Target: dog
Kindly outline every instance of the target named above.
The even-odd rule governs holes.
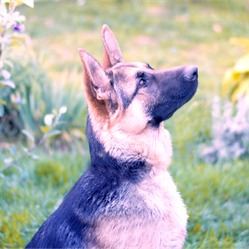
[[[170,163],[172,154],[172,147],[170,135],[163,125],[163,121],[169,119],[173,113],[192,98],[197,90],[198,82],[198,69],[194,66],[185,66],[162,70],[154,70],[148,63],[134,62],[124,62],[119,46],[114,35],[108,26],[104,25],[102,29],[103,51],[103,61],[102,65],[82,48],[78,50],[82,63],[84,88],[88,111],[87,126],[86,132],[88,136],[91,159],[90,167],[80,178],[64,199],[60,206],[43,224],[27,246],[27,248],[182,248],[186,235],[187,215],[185,206],[167,169]]]

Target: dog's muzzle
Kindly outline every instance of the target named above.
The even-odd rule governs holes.
[[[184,70],[183,75],[184,79],[190,81],[195,81],[198,77],[198,68],[196,66],[190,65],[192,66],[187,66]]]

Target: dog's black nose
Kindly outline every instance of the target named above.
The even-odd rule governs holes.
[[[191,81],[196,80],[198,77],[198,68],[196,66],[190,65],[192,66],[188,66],[184,69],[183,76],[186,80]]]

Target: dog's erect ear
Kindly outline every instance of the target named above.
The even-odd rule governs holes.
[[[113,66],[119,62],[123,62],[123,59],[121,51],[114,35],[110,29],[107,25],[103,25],[102,30],[103,49],[103,63],[102,63],[104,68],[109,68]]]
[[[93,111],[97,111],[99,115],[108,115],[108,111],[106,107],[106,101],[109,100],[111,84],[110,85],[110,80],[105,71],[102,67],[97,60],[96,60],[88,53],[82,49],[78,49],[79,54],[81,58],[83,70],[83,76],[84,88],[89,108]]]

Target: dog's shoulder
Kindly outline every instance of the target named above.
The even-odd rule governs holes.
[[[133,189],[134,189],[133,185],[127,181],[123,181],[117,175],[115,176],[96,170],[90,167],[69,192],[65,197],[62,203],[59,207],[44,223],[27,246],[27,248],[86,248],[90,244],[96,247],[95,231],[100,218],[124,212],[129,208],[128,200],[134,195]]]
[[[83,236],[84,236],[84,230],[91,230],[91,225],[88,221],[90,218],[89,214],[92,214],[86,206],[84,201],[85,195],[80,194],[81,189],[86,185],[86,191],[90,192],[90,188],[89,188],[92,177],[93,179],[91,172],[86,172],[76,183],[74,186],[65,197],[62,203],[59,207],[43,224],[27,246],[27,248],[66,248],[64,247],[72,248],[87,247],[86,240]],[[86,217],[83,219],[79,219],[79,213],[75,207],[79,206],[86,211],[82,214]]]

